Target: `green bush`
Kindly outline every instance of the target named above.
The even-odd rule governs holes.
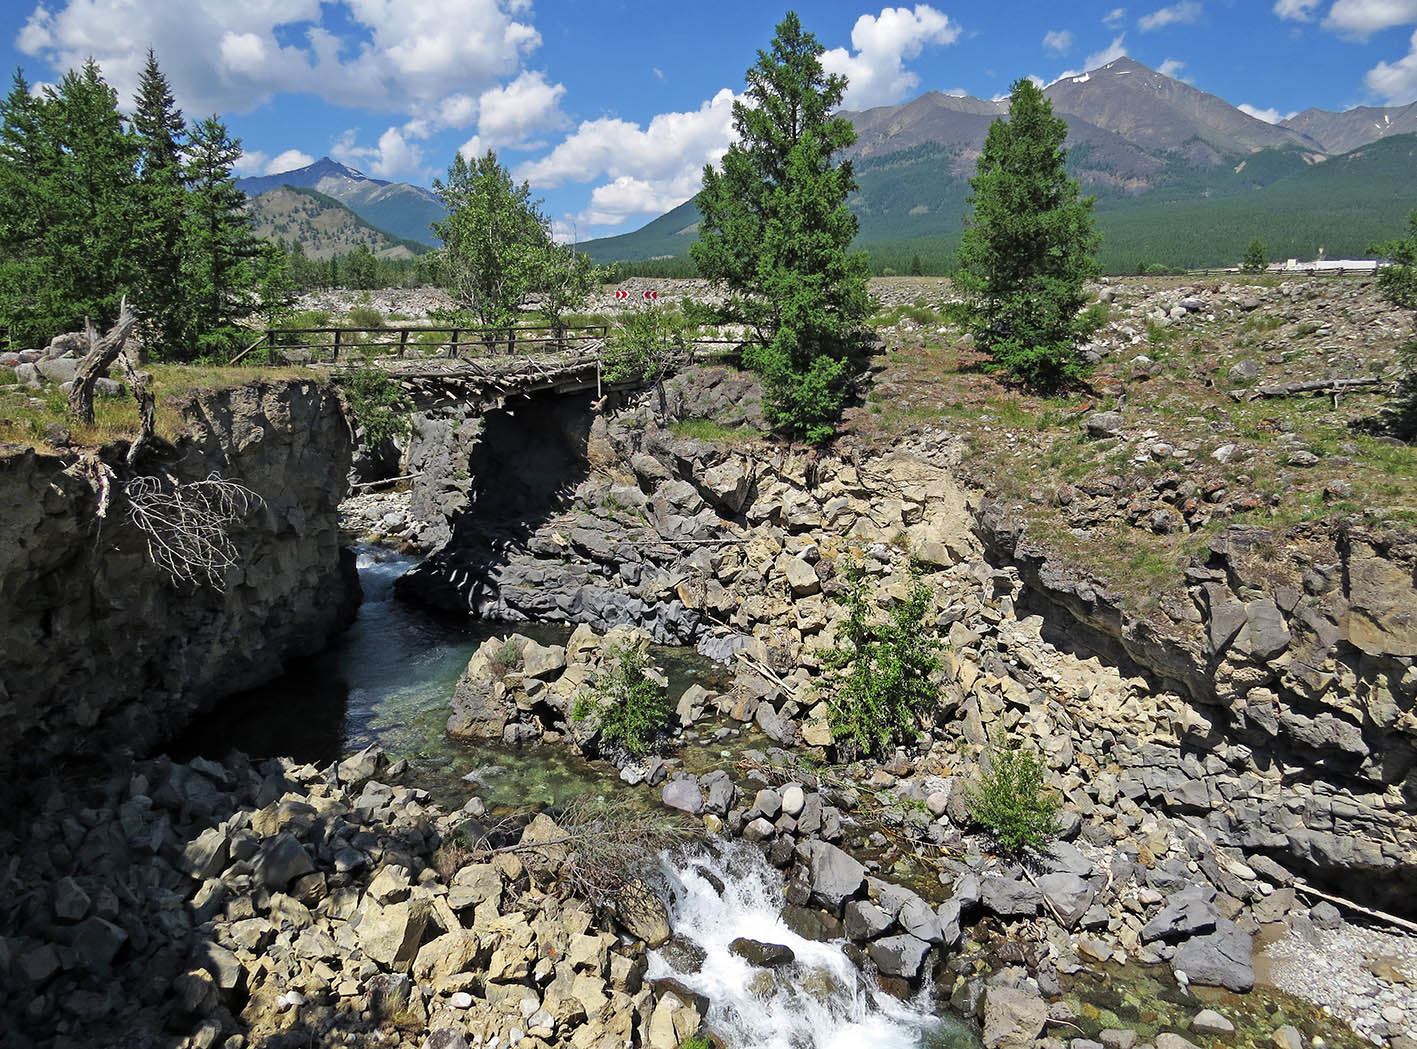
[[[492,656],[491,661],[494,666],[502,671],[517,670],[523,666],[524,655],[521,643],[515,643],[510,639],[506,639]]]
[[[677,359],[687,355],[688,343],[684,319],[676,312],[655,306],[628,310],[621,315],[615,329],[608,339],[602,361],[602,375],[607,382],[641,381],[659,377]]]
[[[933,635],[928,616],[933,595],[925,584],[916,578],[905,599],[894,606],[883,621],[873,615],[866,576],[860,565],[848,560],[842,566],[849,584],[839,601],[848,611],[843,631],[844,647],[823,653],[827,667],[850,669],[829,704],[831,730],[839,745],[861,753],[878,753],[898,742],[912,742],[919,734],[921,716],[933,708],[939,692],[931,677],[941,667],[938,639]]]
[[[397,383],[382,369],[365,365],[338,374],[337,380],[344,392],[346,401],[358,427],[362,430],[366,444],[371,447],[409,432],[411,428],[411,407]]]
[[[605,742],[621,745],[636,757],[649,753],[668,728],[674,707],[668,697],[667,690],[651,678],[648,655],[642,646],[613,646],[606,655],[606,665],[592,685],[577,698],[572,715],[579,722],[593,717],[599,720],[601,736]]]
[[[385,325],[385,318],[379,310],[367,304],[353,306],[346,315],[347,327],[359,329],[383,329]]]
[[[1057,832],[1056,816],[1057,800],[1043,785],[1044,769],[1037,756],[1008,739],[1003,745],[990,748],[986,765],[977,785],[969,790],[967,797],[970,814],[993,838],[998,848],[1009,854],[1017,854],[1028,848],[1043,849]]]

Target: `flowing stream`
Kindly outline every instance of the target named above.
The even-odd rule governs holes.
[[[374,742],[412,763],[407,781],[427,789],[446,809],[457,809],[475,793],[493,810],[521,811],[587,794],[652,805],[653,792],[625,787],[611,764],[587,761],[563,744],[517,747],[453,740],[444,731],[450,698],[461,671],[482,640],[515,631],[545,643],[563,643],[571,631],[565,624],[496,623],[434,613],[394,598],[393,581],[418,562],[379,548],[361,548],[357,564],[365,596],[354,625],[328,649],[287,668],[285,675],[260,688],[226,699],[172,747],[177,757],[222,757],[234,747],[256,758],[279,755],[323,764]],[[782,921],[783,878],[756,849],[737,841],[664,861],[674,928],[708,952],[698,972],[676,973],[662,951],[652,958],[651,975],[672,976],[712,1000],[708,1026],[733,1049],[896,1049],[978,1047],[978,1038],[952,1018],[933,1015],[927,1003],[903,1003],[880,991],[846,956],[843,943],[818,943],[798,936]],[[713,688],[719,669],[691,650],[652,649],[676,694],[696,680]],[[737,936],[788,945],[797,959],[775,979],[728,951]],[[745,746],[765,744],[752,730],[726,740],[690,742],[679,752],[687,767],[700,771],[729,760]]]
[[[958,1021],[933,1014],[924,991],[917,1002],[902,1002],[881,991],[845,954],[842,942],[816,942],[794,933],[782,919],[783,878],[754,847],[741,841],[663,857],[663,876],[669,888],[671,921],[677,937],[694,942],[704,955],[675,942],[651,954],[649,977],[669,977],[710,999],[708,1027],[732,1046],[759,1049],[913,1049],[924,1046],[961,1049],[978,1045],[977,1036]],[[776,970],[755,967],[729,947],[739,937],[790,947],[795,960]]]

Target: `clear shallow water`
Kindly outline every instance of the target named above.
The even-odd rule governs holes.
[[[980,1043],[970,1029],[950,1018],[933,1015],[923,992],[919,1002],[901,1002],[880,990],[844,953],[842,943],[819,943],[796,934],[782,921],[783,879],[756,848],[736,841],[663,858],[663,876],[669,887],[671,922],[676,934],[694,940],[707,954],[697,972],[677,972],[662,949],[651,954],[649,977],[671,977],[711,1000],[707,1026],[734,1047],[761,1049],[916,1049],[927,1046],[943,1049],[971,1049]],[[796,958],[774,979],[728,949],[734,939],[741,937],[790,947]],[[712,881],[714,877],[725,886],[721,897]]]
[[[233,747],[255,757],[286,755],[303,762],[326,763],[374,742],[415,765],[412,781],[431,791],[440,804],[456,809],[475,793],[494,809],[551,805],[577,795],[600,795],[623,786],[611,764],[587,761],[561,744],[517,747],[452,740],[443,732],[454,687],[473,652],[486,638],[518,632],[545,644],[565,642],[572,627],[551,623],[497,623],[431,611],[394,598],[393,582],[418,561],[380,548],[368,547],[359,550],[358,563],[364,599],[354,624],[329,649],[288,666],[286,674],[264,686],[223,700],[171,748],[178,757],[202,755],[220,759]],[[695,680],[712,681],[713,665],[690,651],[654,649],[655,658],[670,676],[671,690],[682,690]]]

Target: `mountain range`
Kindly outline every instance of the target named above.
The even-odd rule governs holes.
[[[252,220],[253,231],[262,238],[281,241],[289,245],[298,242],[307,258],[322,259],[345,254],[361,245],[377,257],[392,259],[411,259],[430,250],[427,244],[397,237],[374,226],[337,200],[313,189],[282,184],[248,200],[247,208]]]
[[[342,205],[367,224],[389,235],[395,240],[411,241],[426,246],[437,244],[429,224],[445,219],[447,212],[431,190],[409,184],[371,178],[357,170],[324,157],[314,163],[298,169],[265,176],[237,179],[236,184],[252,201],[282,187],[312,190]],[[307,253],[315,254],[307,243]]]
[[[1399,231],[1417,203],[1417,104],[1385,109],[1366,107],[1339,113],[1311,109],[1276,125],[1257,119],[1227,101],[1126,58],[1050,85],[1044,93],[1068,126],[1069,168],[1096,200],[1097,225],[1104,236],[1101,260],[1110,271],[1129,271],[1145,261],[1188,268],[1235,264],[1252,238],[1262,239],[1273,257],[1353,256]],[[1007,102],[929,92],[904,104],[846,113],[858,132],[850,152],[860,189],[849,202],[861,225],[856,243],[880,258],[909,259],[912,253],[943,259],[954,252],[967,210],[968,184],[991,122],[1007,114]],[[698,213],[692,199],[632,233],[580,244],[597,262],[683,256],[697,235]]]

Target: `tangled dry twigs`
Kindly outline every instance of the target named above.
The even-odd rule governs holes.
[[[189,584],[224,592],[226,572],[237,563],[239,556],[228,530],[265,503],[261,496],[238,482],[226,480],[214,473],[202,480],[186,483],[145,475],[134,477],[125,485],[129,521],[143,533],[151,561],[177,586]]]
[[[622,905],[627,895],[633,896],[658,867],[657,853],[700,836],[703,829],[675,811],[639,809],[580,797],[570,803],[556,816],[556,824],[564,833],[556,837],[495,847],[490,842],[516,824],[516,817],[510,817],[494,825],[469,845],[471,854],[546,852],[565,857],[559,872],[563,882],[571,887],[574,893],[600,906]]]

